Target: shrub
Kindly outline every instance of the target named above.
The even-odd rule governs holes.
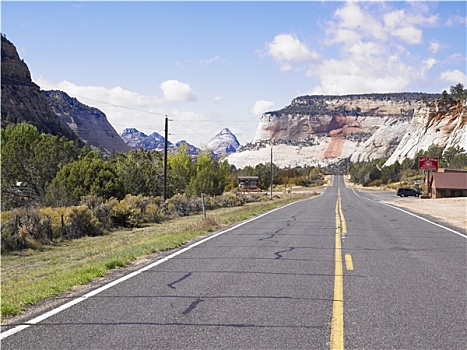
[[[104,234],[102,230],[99,226],[99,222],[94,216],[92,212],[88,207],[84,206],[74,206],[67,209],[64,219],[64,236],[70,239],[83,237],[84,236],[96,236]]]
[[[372,187],[378,187],[382,185],[383,184],[383,180],[381,179],[376,179],[374,180],[370,182],[369,182],[367,186]]]
[[[8,219],[2,223],[1,232],[1,252],[31,248],[37,248],[42,244],[51,244],[53,239],[52,222],[51,217],[41,218],[39,211],[34,208],[17,208],[19,209],[14,209]]]
[[[167,200],[166,209],[168,215],[173,216],[177,216],[182,217],[191,215],[196,214],[202,211],[202,204],[200,198],[194,198],[188,199],[185,195],[177,194]]]
[[[229,193],[226,193],[221,196],[217,196],[213,198],[215,203],[216,203],[216,207],[219,207],[224,208],[229,207],[242,206],[244,203],[244,197],[240,195],[231,192],[227,192]]]

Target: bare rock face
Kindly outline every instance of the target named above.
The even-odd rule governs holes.
[[[2,108],[1,114],[2,126],[24,122],[34,125],[41,132],[61,136],[74,140],[79,140],[95,149],[101,149],[110,154],[113,151],[126,152],[130,149],[123,141],[108,121],[104,113],[97,109],[86,106],[75,99],[60,91],[41,91],[39,86],[32,82],[30,72],[27,66],[20,58],[14,45],[2,35],[1,42],[1,52],[2,74],[1,90]]]
[[[427,149],[432,145],[445,146],[446,148],[459,146],[467,149],[467,101],[453,100],[436,100],[422,106],[416,111],[411,122],[406,129],[404,135],[398,145],[385,164],[390,165],[397,161],[401,162],[405,158],[413,158],[418,151]]]
[[[368,139],[384,122],[388,117],[396,117],[401,120],[406,120],[411,118],[423,95],[414,93],[402,93],[400,94],[374,94],[339,96],[304,96],[294,99],[290,105],[279,111],[265,113],[261,118],[257,130],[254,142],[289,140],[297,140],[304,141],[319,135],[337,136],[345,137],[356,134],[365,134],[364,138]]]
[[[467,148],[466,101],[440,100],[441,94],[401,93],[392,94],[374,94],[339,96],[305,96],[294,99],[290,105],[281,110],[266,113],[261,117],[254,142],[240,147],[237,153],[228,156],[229,162],[240,168],[248,165],[253,166],[257,164],[269,162],[271,148],[273,148],[275,163],[281,167],[290,167],[310,165],[321,165],[326,166],[348,158],[353,162],[360,162],[380,158],[388,158],[387,165],[408,157],[413,158],[420,149],[426,150],[432,144],[448,147],[455,146]]]
[[[43,92],[54,113],[73,130],[76,135],[84,142],[94,148],[104,150],[108,155],[112,152],[128,152],[130,149],[108,121],[106,115],[98,109],[83,104],[76,99],[71,97],[62,91],[53,90]]]
[[[2,72],[1,87],[1,118],[2,126],[13,125],[25,122],[33,125],[41,132],[47,133],[60,136],[64,136],[70,139],[77,140],[77,135],[53,112],[46,99],[40,90],[40,87],[32,82],[30,72],[26,64],[20,58],[14,45],[2,35],[1,40],[1,68]]]

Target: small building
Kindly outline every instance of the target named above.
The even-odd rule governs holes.
[[[433,172],[429,174],[428,179],[427,188],[429,195],[433,198],[462,197],[467,197],[467,171],[462,170],[448,169],[438,169],[438,172]]]
[[[239,190],[244,191],[255,191],[259,190],[258,183],[259,176],[238,176],[239,185],[238,186]]]

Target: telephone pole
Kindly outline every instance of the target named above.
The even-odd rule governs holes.
[[[165,121],[165,133],[164,154],[164,165],[163,186],[163,197],[164,201],[166,201],[168,196],[167,191],[167,169],[168,141],[168,134],[169,136],[168,129],[168,118],[166,114]]]
[[[270,185],[270,195],[271,201],[273,198],[273,149],[271,144],[271,153],[270,170],[271,174]]]

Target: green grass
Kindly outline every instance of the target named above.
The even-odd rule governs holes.
[[[174,249],[182,246],[190,240],[205,234],[239,222],[272,209],[303,198],[305,196],[292,196],[292,198],[275,199],[258,203],[251,203],[241,207],[214,210],[209,212],[206,221],[199,215],[175,219],[159,224],[153,224],[147,227],[132,230],[118,231],[104,236],[94,237],[86,237],[71,241],[66,241],[56,246],[48,246],[40,251],[30,250],[17,252],[13,254],[3,254],[1,263],[1,319],[23,313],[32,305],[42,300],[60,295],[69,290],[73,287],[91,282],[95,278],[104,276],[112,269],[124,267],[136,260],[158,252]]]

